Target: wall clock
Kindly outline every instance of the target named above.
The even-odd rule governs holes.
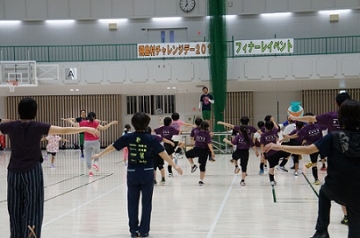
[[[195,0],[180,0],[179,5],[181,10],[188,13],[189,12],[190,12],[194,9],[196,4]]]

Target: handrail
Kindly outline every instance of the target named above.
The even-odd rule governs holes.
[[[137,58],[137,44],[92,44],[88,45],[56,45],[38,46],[34,45],[24,46],[0,46],[0,61],[12,61],[33,60],[39,62],[71,62],[94,61],[121,61],[144,60],[150,60],[152,59]],[[329,54],[360,53],[360,35],[354,36],[338,36],[326,37],[298,38],[294,39],[294,53],[290,55],[310,55]],[[231,40],[227,41],[228,46],[227,55],[228,58],[241,57],[261,57],[272,56],[274,55],[238,56],[234,56],[234,38]],[[175,58],[178,59],[189,59],[188,57],[186,58]],[[165,60],[172,60],[170,57]],[[290,56],[288,54],[281,56]]]

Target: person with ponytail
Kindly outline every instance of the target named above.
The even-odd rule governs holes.
[[[85,132],[84,141],[84,151],[85,159],[87,166],[88,170],[88,175],[89,177],[93,177],[94,173],[93,175],[92,169],[96,170],[94,171],[99,171],[98,160],[98,159],[94,160],[94,161],[93,165],[92,162],[91,158],[92,156],[92,152],[99,153],[100,151],[100,145],[99,136],[96,136],[89,133]],[[96,116],[95,112],[89,112],[86,120],[82,120],[80,123],[76,123],[71,121],[68,121],[73,125],[79,127],[89,127],[94,128],[100,130],[104,130],[108,129],[111,125],[117,124],[117,121],[113,121],[103,126],[99,124],[100,123],[96,120]]]
[[[240,158],[240,163],[242,174],[242,179],[240,183],[240,185],[245,186],[245,180],[247,168],[247,166],[249,158],[249,150],[251,146],[254,150],[257,157],[259,154],[256,147],[250,137],[248,133],[248,127],[243,125],[239,127],[239,131],[240,133],[236,135],[236,137],[231,141],[225,138],[223,141],[231,145],[235,145],[237,147],[235,152],[233,152],[231,161],[235,166],[235,168],[234,173],[237,174],[241,171],[238,165],[238,161]]]
[[[211,154],[211,158],[214,158],[215,156],[213,148],[212,143],[211,137],[209,131],[209,123],[205,121],[203,121],[200,126],[200,130],[199,131],[195,136],[194,138],[195,144],[193,149],[187,151],[185,154],[188,159],[198,157],[198,160],[200,172],[200,179],[199,184],[200,186],[205,185],[203,181],[205,176],[207,157],[208,159],[209,151]]]

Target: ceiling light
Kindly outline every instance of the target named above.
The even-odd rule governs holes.
[[[22,22],[19,20],[1,20],[0,23],[0,25],[12,25],[19,24]]]
[[[292,13],[290,12],[280,12],[276,13],[264,13],[260,14],[261,17],[272,18],[277,18],[288,17],[292,15]]]
[[[349,13],[353,10],[349,9],[340,9],[338,10],[326,10],[318,11],[319,14],[323,14],[327,15],[334,14],[338,14],[342,13],[341,14]]]
[[[153,21],[160,22],[167,22],[171,21],[171,22],[175,21],[179,21],[182,20],[182,17],[155,17],[157,18],[152,18]]]
[[[172,88],[171,87],[167,87],[168,90]]]
[[[70,89],[71,92],[75,91],[73,90],[75,89]]]
[[[101,23],[124,23],[128,21],[128,20],[127,18],[124,18],[120,19],[99,19],[98,21]]]
[[[73,19],[69,20],[46,20],[45,23],[48,24],[60,25],[67,24],[71,24],[75,23],[75,20],[71,20]]]
[[[79,90],[80,89],[76,89],[74,90],[78,92]]]

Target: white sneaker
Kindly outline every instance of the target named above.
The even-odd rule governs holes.
[[[294,172],[294,176],[298,176],[298,172],[296,172],[298,171]]]
[[[272,186],[276,185],[276,181],[271,181],[270,184]]]

